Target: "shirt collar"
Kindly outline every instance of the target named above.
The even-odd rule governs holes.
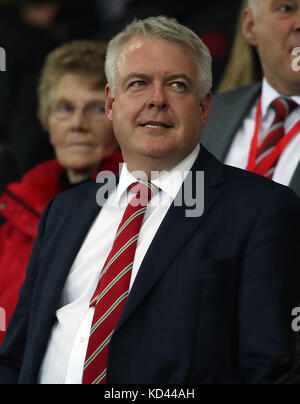
[[[263,79],[262,92],[262,115],[263,119],[267,115],[269,107],[274,100],[279,97],[283,96],[275,90],[268,82],[266,78]],[[300,96],[294,96],[290,97],[287,97],[293,100],[299,105],[300,105]]]
[[[188,173],[191,169],[195,162],[199,154],[200,150],[200,144],[197,145],[193,152],[169,172],[165,171],[152,181],[154,185],[174,199],[178,193]],[[119,205],[122,205],[123,198],[125,197],[129,186],[137,181],[135,177],[128,171],[126,163],[123,163],[119,182],[117,189],[117,201]]]

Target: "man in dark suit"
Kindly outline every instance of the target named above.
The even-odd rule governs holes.
[[[201,130],[209,115],[211,99],[211,55],[196,34],[164,16],[135,22],[110,42],[108,50],[106,70],[108,76],[106,111],[122,149],[125,162],[116,185],[114,177],[97,178],[100,184],[89,183],[54,198],[44,212],[17,308],[8,328],[0,353],[0,383],[110,383],[114,384],[191,383],[264,383],[270,381],[268,374],[273,359],[289,347],[291,330],[291,312],[299,297],[299,248],[300,202],[291,190],[259,176],[235,168],[224,166],[199,144]],[[142,187],[146,178],[151,181],[150,188],[156,190],[147,208],[135,203],[140,191],[132,197],[132,187]],[[140,217],[139,228],[134,227]]]
[[[257,49],[264,75],[263,83],[231,91],[218,95],[214,99],[210,118],[201,136],[201,142],[219,159],[227,164],[260,173],[284,185],[288,185],[300,196],[300,76],[297,64],[295,49],[300,46],[300,0],[293,0],[287,4],[273,0],[249,0],[249,7],[245,10],[242,27],[246,40]],[[284,129],[281,136],[275,137],[267,146],[266,140],[272,131],[274,119],[278,116],[273,102],[279,99],[286,103],[292,100],[293,106],[288,111],[283,122]],[[262,159],[270,157],[272,152],[274,157],[272,163],[266,165],[267,169],[259,170],[259,164]]]

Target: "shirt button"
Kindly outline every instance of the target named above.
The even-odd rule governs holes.
[[[86,342],[86,338],[85,337],[81,337],[79,341],[81,342],[79,343],[83,343]]]
[[[5,210],[6,208],[6,204],[5,203],[1,203],[0,206],[0,210]]]

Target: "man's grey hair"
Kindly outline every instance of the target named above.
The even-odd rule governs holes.
[[[248,0],[248,7],[252,9],[253,11],[256,10],[258,4],[258,0]]]
[[[107,52],[105,69],[107,80],[111,88],[112,95],[114,94],[116,82],[116,66],[118,57],[123,46],[134,38],[140,37],[147,38],[155,38],[164,39],[177,42],[190,48],[194,53],[197,60],[199,76],[199,93],[202,100],[211,91],[212,85],[212,57],[209,50],[200,38],[190,29],[180,24],[174,19],[162,16],[152,17],[143,20],[135,20],[109,42]]]

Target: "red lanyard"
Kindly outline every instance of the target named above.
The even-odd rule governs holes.
[[[300,121],[297,122],[281,140],[278,144],[268,156],[264,159],[263,163],[259,165],[259,170],[256,170],[256,161],[258,145],[258,138],[260,127],[261,118],[262,102],[262,96],[260,96],[256,114],[256,121],[254,134],[251,145],[248,163],[247,170],[249,171],[256,172],[263,175],[268,169],[272,167],[279,157],[287,145],[291,140],[300,130]]]

